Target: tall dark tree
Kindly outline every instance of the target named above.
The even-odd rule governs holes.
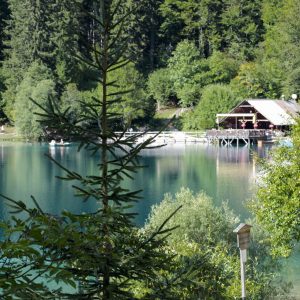
[[[130,56],[137,66],[139,70],[146,74],[152,71],[160,62],[161,48],[163,42],[160,35],[160,27],[162,22],[162,18],[159,12],[159,7],[163,0],[154,1],[156,0],[145,1],[131,0],[127,0],[127,6],[135,11],[130,21],[126,30],[126,35],[128,36],[129,44],[128,50]]]
[[[221,35],[222,39],[222,48],[243,59],[252,60],[255,58],[255,48],[257,48],[259,43],[263,40],[265,31],[262,19],[262,2],[258,0],[253,1],[245,0],[241,1],[233,0],[224,1],[225,6],[221,16],[221,21],[223,28]]]
[[[9,18],[9,13],[7,0],[4,0],[0,2],[0,63],[3,59],[3,51],[4,46],[3,42],[5,38],[4,35],[5,23]]]
[[[67,83],[73,82],[77,83],[79,81],[80,71],[80,64],[75,56],[79,56],[80,51],[79,46],[79,37],[81,13],[78,7],[82,0],[73,1],[67,0],[53,0],[48,2],[48,14],[49,16],[48,25],[50,32],[50,38],[53,44],[54,60],[52,65],[47,66],[52,68],[59,81],[60,84],[64,85]]]
[[[300,50],[299,35],[300,23],[297,17],[300,10],[300,5],[299,1],[293,0],[288,1],[272,1],[274,5],[264,6],[264,17],[265,21],[268,25],[268,28],[264,45],[265,46],[263,56],[266,61],[271,61],[273,66],[280,70],[281,74],[281,81],[283,84],[282,92],[288,97],[293,93],[300,93],[300,63],[299,56]],[[272,22],[270,16],[274,16],[273,20]]]
[[[159,9],[164,17],[164,23],[161,27],[181,39],[184,38],[192,39],[198,46],[199,50],[204,57],[208,57],[216,50],[224,51],[230,49],[235,55],[241,53],[242,58],[250,59],[254,58],[254,49],[263,38],[264,30],[263,23],[261,19],[261,1],[252,1],[248,0],[240,1],[229,1],[211,0],[207,1],[201,0],[193,1],[189,0],[179,1],[165,0]]]
[[[48,21],[49,15],[47,10],[48,6],[47,1],[35,1],[26,0],[24,1],[10,0],[8,1],[11,17],[5,31],[7,37],[5,44],[7,48],[6,51],[6,58],[3,64],[5,79],[6,90],[3,96],[5,102],[7,115],[14,120],[14,103],[18,85],[22,80],[25,73],[31,64],[37,60],[48,66],[53,65],[54,55],[54,45],[50,38],[51,31],[48,26]]]
[[[153,231],[142,232],[137,229],[134,223],[134,215],[127,210],[131,205],[139,199],[139,191],[130,191],[123,187],[123,178],[130,178],[140,167],[138,153],[149,146],[153,138],[141,143],[135,143],[139,135],[135,135],[125,138],[126,128],[121,136],[114,133],[114,125],[121,116],[112,112],[116,104],[122,103],[121,97],[126,91],[116,91],[118,80],[109,81],[109,73],[125,66],[128,62],[123,56],[124,40],[119,38],[123,29],[123,21],[131,13],[123,10],[123,19],[117,12],[122,8],[122,1],[114,4],[106,0],[100,0],[98,10],[91,16],[99,28],[94,37],[95,43],[89,45],[89,52],[94,54],[82,58],[90,67],[100,70],[101,77],[97,79],[100,84],[99,95],[93,98],[92,102],[83,106],[78,120],[70,119],[69,110],[61,112],[53,101],[48,109],[36,103],[45,112],[39,114],[49,131],[55,130],[58,134],[74,138],[80,141],[79,151],[83,146],[92,155],[99,154],[99,172],[88,176],[81,175],[74,171],[68,169],[51,159],[65,171],[65,179],[73,181],[76,193],[84,201],[97,201],[99,207],[92,213],[77,215],[65,211],[59,216],[53,216],[43,212],[34,198],[35,209],[28,209],[23,202],[18,202],[4,196],[17,212],[23,211],[27,216],[24,221],[15,217],[10,224],[2,224],[5,230],[6,239],[1,240],[0,279],[2,297],[37,299],[70,299],[71,297],[79,299],[138,299],[133,287],[142,282],[146,287],[143,293],[143,299],[176,299],[168,285],[179,284],[179,276],[173,262],[173,256],[164,251],[164,238],[160,238],[160,234],[169,232],[163,229],[165,221]],[[44,282],[48,279],[74,286],[73,290],[68,292],[57,289],[52,289]],[[167,281],[159,274],[160,270],[172,270]],[[94,127],[85,127],[92,123]],[[80,285],[77,290],[76,283]]]
[[[208,57],[215,50],[220,50],[221,46],[221,32],[222,28],[221,19],[221,14],[223,10],[223,2],[219,0],[211,0],[207,1],[199,0],[195,1],[189,0],[179,1],[165,0],[159,9],[164,17],[164,23],[162,27],[169,32],[176,31],[184,38],[192,39],[196,44],[203,57]]]
[[[56,0],[47,1],[43,0],[35,1],[28,0],[22,1],[9,0],[8,2],[11,13],[11,18],[6,28],[6,55],[4,63],[4,67],[6,91],[3,96],[6,106],[6,111],[11,119],[15,119],[14,106],[14,102],[18,87],[29,67],[36,61],[45,66],[52,72],[56,82],[56,88],[60,95],[65,84],[72,82],[79,83],[80,64],[76,58],[79,54],[79,37],[78,33],[79,27],[80,13],[75,3],[80,3],[80,0],[75,2],[67,0],[60,1]]]

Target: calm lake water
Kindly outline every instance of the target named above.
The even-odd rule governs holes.
[[[126,186],[133,189],[143,189],[143,199],[134,207],[138,215],[136,222],[140,225],[144,223],[152,205],[158,203],[162,200],[165,193],[175,193],[182,187],[188,187],[196,192],[203,190],[212,197],[215,205],[220,205],[223,201],[227,201],[232,210],[240,216],[242,222],[250,215],[244,203],[252,196],[257,168],[255,161],[258,157],[266,157],[270,151],[269,147],[258,148],[238,147],[219,147],[210,145],[194,144],[190,145],[176,144],[159,149],[145,150],[142,154],[141,162],[148,166],[140,171],[133,181],[126,182]],[[51,148],[46,144],[0,143],[0,192],[16,200],[22,200],[30,205],[30,196],[34,195],[43,209],[52,213],[58,214],[64,209],[74,212],[94,211],[98,205],[93,202],[83,204],[79,198],[74,197],[72,188],[70,183],[56,179],[55,176],[63,175],[62,171],[43,154],[47,153],[70,169],[82,174],[97,174],[96,158],[91,159],[85,152],[77,152],[77,147],[59,148]],[[300,255],[295,255],[287,261],[283,275],[287,280],[291,280],[295,287],[295,291],[300,300]],[[9,207],[1,201],[0,206],[0,218],[9,218]]]

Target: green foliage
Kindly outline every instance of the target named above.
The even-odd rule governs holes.
[[[81,7],[78,5],[84,1],[80,0],[72,1],[68,0],[64,0],[56,1],[58,0],[48,3],[48,11],[46,12],[49,17],[48,25],[50,30],[50,34],[53,45],[54,56],[52,64],[48,64],[59,79],[60,83],[64,85],[71,82],[78,82],[80,75],[80,61],[76,58],[80,53],[80,46],[79,42],[80,38],[79,31],[80,33],[80,22],[82,17],[82,13],[79,8]]]
[[[203,86],[209,83],[206,74],[203,75],[202,72],[208,71],[208,65],[206,61],[201,59],[198,51],[194,43],[186,40],[177,45],[176,50],[172,53],[172,57],[168,60],[168,71],[170,75],[170,79],[174,87],[174,91],[182,106],[185,107],[191,106],[197,103],[199,100]]]
[[[161,235],[170,231],[164,229],[167,219],[157,229],[143,233],[138,230],[134,222],[134,215],[127,210],[139,199],[139,191],[132,191],[123,187],[124,178],[133,179],[133,175],[141,166],[139,162],[138,155],[142,149],[149,148],[154,137],[140,144],[136,142],[139,134],[126,137],[122,134],[118,136],[114,131],[115,123],[124,117],[114,111],[128,93],[120,88],[131,80],[136,84],[137,76],[134,70],[122,56],[127,43],[120,38],[120,32],[124,29],[117,13],[121,9],[121,14],[125,19],[129,11],[123,11],[122,2],[112,5],[111,1],[99,1],[101,15],[95,9],[93,18],[99,28],[95,33],[100,33],[101,39],[95,38],[100,42],[90,44],[87,50],[94,55],[87,55],[83,57],[84,62],[101,74],[97,87],[98,95],[90,97],[81,110],[77,110],[75,103],[72,109],[63,111],[54,100],[44,104],[53,91],[53,84],[47,68],[41,64],[34,63],[29,69],[19,87],[16,103],[16,113],[29,108],[29,95],[33,98],[42,127],[61,136],[67,136],[79,141],[78,152],[84,147],[90,154],[99,156],[98,171],[94,174],[82,175],[74,170],[69,170],[49,156],[50,160],[64,170],[65,174],[61,179],[72,181],[77,201],[96,201],[98,205],[94,212],[78,215],[65,211],[55,216],[41,210],[37,201],[33,198],[35,209],[30,209],[21,201],[16,201],[2,195],[12,208],[15,215],[10,223],[1,224],[6,236],[0,241],[0,294],[7,299],[20,299],[23,295],[28,299],[137,299],[132,289],[138,284],[150,286],[143,299],[173,299],[172,285],[181,286],[181,276],[190,272],[183,270],[170,281],[166,282],[163,276],[155,276],[160,272],[169,272],[177,266],[173,261],[173,254],[165,251],[165,242]],[[62,105],[67,107],[71,95],[79,98],[75,85],[70,85],[66,91]],[[130,76],[128,80],[120,69],[127,66]],[[36,133],[36,128],[31,128],[30,134]],[[57,288],[46,283],[57,283]],[[84,124],[94,124],[89,128]],[[74,111],[80,115],[74,117]],[[62,289],[63,283],[68,289]],[[34,125],[26,123],[25,127]],[[134,89],[131,95],[136,96]],[[58,199],[64,195],[57,195]]]
[[[14,87],[22,80],[23,74],[31,64],[34,61],[38,59],[42,61],[47,65],[53,54],[53,45],[49,35],[50,31],[48,25],[49,15],[47,12],[47,1],[23,1],[9,0],[8,2],[11,13],[11,18],[6,29],[7,38],[6,42],[7,48],[7,58],[5,61],[4,66],[6,70],[7,84]]]
[[[71,2],[69,0],[55,1],[47,1],[43,0],[37,1],[25,1],[7,0],[11,14],[5,30],[5,39],[1,37],[6,47],[3,65],[5,80],[6,91],[3,92],[3,98],[5,102],[5,109],[6,113],[11,120],[14,120],[14,107],[18,92],[17,88],[26,73],[33,62],[38,61],[45,65],[52,73],[56,84],[63,85],[68,83],[78,81],[79,66],[74,54],[78,55],[79,49],[78,27],[79,12],[76,5],[70,7]]]
[[[279,19],[281,14],[282,6],[284,2],[283,0],[266,0],[262,1],[262,19],[264,23],[264,25],[267,29],[267,30],[277,22],[278,22]]]
[[[3,46],[4,37],[5,21],[8,19],[9,15],[8,8],[8,4],[6,0],[2,0],[0,4],[0,61],[2,61],[4,52],[4,44]]]
[[[14,217],[11,222],[1,224],[6,236],[0,241],[0,294],[5,299],[187,299],[234,299],[239,293],[239,263],[232,229],[236,219],[226,206],[216,209],[204,194],[195,197],[190,191],[184,190],[173,199],[169,197],[153,210],[147,229],[140,232],[134,224],[133,215],[126,209],[139,199],[139,192],[123,189],[123,178],[130,178],[140,167],[138,159],[139,152],[150,145],[151,139],[142,144],[135,144],[138,136],[126,137],[113,134],[117,123],[129,126],[133,118],[145,115],[146,110],[143,78],[125,58],[132,57],[142,74],[147,74],[157,65],[165,68],[149,75],[148,92],[158,103],[166,103],[176,97],[183,108],[199,104],[187,123],[189,128],[210,127],[218,110],[228,110],[239,97],[276,97],[283,91],[296,92],[299,88],[299,0],[280,1],[231,1],[210,0],[206,1],[178,0],[143,1],[75,0],[31,1],[7,0],[0,3],[0,47],[1,73],[5,75],[2,97],[6,112],[23,134],[29,138],[40,137],[43,128],[80,141],[79,151],[83,147],[93,155],[99,154],[98,172],[85,177],[54,162],[65,171],[65,179],[72,182],[78,199],[85,201],[96,200],[99,208],[91,214],[75,215],[65,211],[56,216],[43,212],[33,198],[36,209],[28,209],[23,203],[4,197],[12,206],[15,212],[24,214]],[[299,241],[297,195],[299,132],[294,138],[295,148],[282,150],[285,155],[280,171],[274,182],[269,177],[271,188],[270,207],[264,207],[263,202],[256,206],[259,221],[270,230],[277,229],[272,237],[278,253],[288,254],[293,242]],[[276,267],[267,254],[268,247],[253,241],[250,265],[251,272],[246,285],[253,299],[268,299],[276,294],[272,279]],[[182,204],[183,208],[169,224],[169,228],[181,224],[170,237],[164,220]],[[263,20],[266,26],[266,40],[256,52],[264,34]],[[47,281],[58,283],[58,289],[47,286]],[[221,84],[228,83],[237,95],[233,97],[229,87]],[[270,196],[262,187],[258,195]],[[71,288],[68,292],[60,288],[64,285]],[[258,235],[260,240],[267,238],[263,233]],[[61,99],[48,103],[54,96]],[[9,20],[4,31],[4,18]],[[36,122],[37,118],[43,122],[40,126]],[[133,8],[135,17],[128,12]],[[35,107],[29,99],[35,100]]]
[[[201,1],[183,0],[185,1],[173,0],[164,0],[161,5],[160,10],[164,18],[162,28],[167,34],[172,36],[171,42],[176,43],[180,40],[187,38],[195,42],[199,51],[204,57],[208,57],[216,51],[227,51],[236,56],[243,59],[254,59],[254,49],[263,38],[264,30],[263,23],[261,17],[261,1],[255,0],[256,1],[245,0],[241,1],[231,0],[222,1],[218,0]]]
[[[213,128],[215,125],[215,117],[217,113],[221,113],[225,111],[228,111],[234,107],[241,100],[232,92],[232,88],[228,85],[213,84],[205,87],[200,101],[193,111],[186,114],[183,119],[183,125],[185,129],[202,129]]]
[[[286,95],[287,97],[293,93],[298,93],[299,89],[299,51],[300,47],[299,40],[299,32],[300,24],[297,17],[296,17],[300,10],[299,2],[294,0],[287,1],[273,1],[269,4],[266,2],[264,9],[264,17],[267,24],[267,31],[264,46],[264,52],[262,56],[267,63],[277,70],[277,74],[281,76],[276,76],[276,80],[281,81],[280,92]]]
[[[239,62],[227,54],[222,52],[217,51],[212,54],[208,60],[209,64],[209,69],[210,69],[209,73],[212,78],[213,83],[229,83],[237,74],[239,66]]]
[[[24,78],[17,89],[18,91],[16,95],[15,106],[15,118],[16,120],[15,125],[19,133],[29,139],[37,139],[43,135],[43,131],[41,125],[36,121],[40,118],[33,113],[41,112],[30,99],[32,99],[46,108],[49,99],[55,97],[56,94],[55,89],[55,84],[48,69],[43,65],[36,62],[29,67],[28,72],[24,76]]]
[[[216,207],[212,204],[212,200],[203,192],[195,195],[188,189],[182,189],[173,197],[167,194],[161,203],[153,207],[145,229],[156,228],[163,221],[166,216],[180,206],[183,206],[168,223],[167,228],[175,228],[171,235],[165,235],[171,251],[188,261],[195,263],[200,263],[197,267],[198,271],[194,279],[186,289],[178,290],[177,299],[237,299],[240,293],[239,274],[239,256],[236,245],[236,235],[232,232],[239,220],[225,203],[220,207]],[[254,224],[255,238],[251,242],[247,266],[247,291],[249,299],[271,299],[282,292],[280,284],[275,280],[278,262],[271,260],[268,252],[269,246],[260,242],[265,237],[265,233],[260,230]]]
[[[237,76],[233,79],[231,83],[242,97],[247,98],[264,98],[275,99],[280,97],[282,92],[282,83],[283,71],[274,59],[268,60],[262,60],[257,62],[245,63],[240,66]]]
[[[256,197],[253,201],[251,207],[257,218],[259,223],[269,232],[269,239],[272,244],[272,251],[274,255],[289,256],[297,243],[300,239],[299,228],[299,214],[300,204],[299,200],[300,186],[299,182],[300,178],[300,150],[300,122],[299,118],[293,130],[292,137],[293,147],[281,147],[273,151],[271,160],[263,164],[263,168],[261,172],[260,181]]]
[[[238,62],[224,53],[216,52],[208,59],[201,59],[199,53],[194,44],[188,41],[183,41],[177,45],[176,49],[169,60],[167,68],[157,70],[150,75],[148,81],[148,88],[149,94],[158,102],[158,109],[161,105],[165,105],[173,100],[175,95],[179,100],[180,104],[184,107],[194,105],[198,103],[204,87],[211,83],[225,82],[228,83],[236,75],[238,68]]]
[[[162,58],[165,54],[162,52],[166,50],[163,44],[163,40],[160,33],[160,27],[162,20],[158,9],[162,0],[126,0],[125,2],[128,7],[134,11],[129,21],[125,30],[126,34],[125,35],[128,40],[128,46],[126,50],[126,53],[136,65],[139,71],[146,75],[153,71],[155,67],[160,65]]]
[[[131,10],[133,13],[126,20],[122,19],[122,13],[117,13],[116,18],[122,21],[124,29],[120,38],[127,44],[123,51],[123,56],[131,59],[140,73],[147,77],[150,73],[148,87],[150,97],[135,96],[139,99],[149,99],[149,106],[154,98],[158,105],[178,103],[183,107],[195,106],[201,97],[203,88],[207,85],[216,83],[227,84],[235,77],[231,84],[240,97],[278,98],[282,94],[289,95],[298,91],[300,82],[298,21],[299,3],[295,0],[284,1],[280,0],[265,1],[235,0],[184,1],[172,0],[147,1],[127,0],[122,2],[122,11]],[[100,2],[80,0],[26,1],[6,0],[1,2],[0,19],[0,60],[3,60],[3,69],[5,89],[2,93],[4,109],[10,119],[14,120],[14,105],[18,86],[33,61],[39,60],[50,69],[55,80],[58,97],[66,90],[66,85],[73,83],[77,85],[78,89],[92,92],[96,87],[95,74],[100,79],[101,71],[85,66],[78,58],[95,56],[87,48],[101,39],[101,32],[92,16],[95,12],[100,15],[101,7]],[[132,102],[124,114],[129,116],[133,106],[139,111],[138,116],[146,115]],[[148,106],[146,116],[153,107]],[[80,9],[81,3],[84,8],[84,14]],[[141,84],[137,90],[144,88]],[[113,5],[119,3],[114,0]]]
[[[239,220],[225,204],[223,208],[218,208],[213,206],[212,201],[203,191],[195,196],[191,190],[182,188],[173,198],[170,194],[167,194],[161,203],[153,207],[149,217],[148,224],[147,226],[153,227],[158,226],[169,212],[170,213],[178,207],[182,205],[182,209],[169,221],[168,226],[170,227],[175,227],[180,224],[168,238],[168,240],[178,251],[183,245],[182,238],[188,242],[194,242],[202,246],[206,245],[207,248],[214,247],[219,243],[227,243],[235,238],[232,229],[239,221]]]
[[[2,73],[2,71],[0,68],[0,116],[1,114],[0,120],[2,117],[4,105],[4,101],[3,101],[1,93],[4,89],[4,77]]]
[[[202,1],[198,1],[186,0],[182,1],[176,0],[175,1],[169,0],[164,0],[160,8],[161,12],[164,17],[164,23],[162,24],[162,28],[172,32],[176,30],[179,32],[182,39],[187,38],[195,42],[200,53],[205,57],[209,56],[214,50],[219,50],[221,38],[220,35],[221,28],[219,20],[222,9],[222,1],[218,0]]]
[[[75,122],[79,117],[82,109],[82,105],[85,97],[83,92],[80,92],[77,87],[76,84],[72,83],[67,85],[66,84],[65,90],[62,94],[60,101],[60,107],[62,111],[64,111],[68,109],[70,110],[69,116],[70,120],[71,121]]]
[[[163,69],[159,69],[150,74],[147,83],[147,90],[149,94],[149,96],[154,98],[156,100],[157,104],[157,110],[160,110],[161,106],[165,106],[169,103],[171,98],[174,97],[173,87],[172,82],[170,79],[170,74],[169,69],[165,68]]]
[[[109,73],[108,77],[111,82],[116,81],[118,85],[111,89],[111,93],[118,93],[128,91],[128,92],[124,94],[121,100],[119,94],[112,98],[112,101],[117,101],[115,106],[113,104],[113,111],[120,114],[122,117],[122,122],[125,127],[130,127],[132,120],[143,117],[148,106],[146,98],[144,83],[144,79],[142,75],[137,71],[133,63],[130,63],[123,67],[124,68],[119,68]]]
[[[252,97],[257,98],[262,97],[264,91],[260,83],[258,74],[259,72],[257,68],[259,67],[253,62],[241,64],[237,77],[233,79],[232,84],[238,89],[240,94],[241,94],[246,98],[250,98]]]
[[[119,299],[133,299],[131,285],[135,282],[146,282],[150,286],[155,286],[157,281],[155,277],[155,269],[167,269],[173,266],[171,255],[167,260],[162,242],[154,238],[153,232],[143,233],[132,227],[125,220],[119,219],[121,212],[111,212],[108,220],[104,220],[111,230],[118,225],[118,229],[108,240],[103,231],[103,220],[99,214],[76,215],[63,211],[60,217],[51,216],[41,211],[39,207],[30,210],[20,202],[15,202],[13,206],[15,210],[26,212],[26,222],[15,218],[11,223],[1,224],[7,235],[5,240],[1,242],[1,257],[7,259],[2,262],[0,275],[1,295],[7,298],[12,295],[18,299],[53,299],[68,299],[75,297],[82,299],[89,298],[92,294],[94,299],[104,299],[101,295],[102,286],[99,281],[107,263],[104,253],[108,242],[111,246],[111,273],[116,274],[110,281],[112,292]],[[49,283],[53,285],[54,281],[58,284],[56,288],[49,288]],[[167,292],[163,288],[158,292],[158,296]],[[68,289],[61,289],[62,282]],[[5,270],[11,274],[8,278],[5,274]],[[129,276],[134,282],[127,281]],[[80,291],[76,288],[79,283]],[[155,258],[157,266],[153,263]],[[131,270],[129,275],[127,270]]]
[[[221,23],[223,26],[221,37],[223,42],[223,46],[230,54],[235,56],[240,59],[253,60],[255,57],[255,49],[263,39],[265,31],[262,19],[262,1],[258,0],[251,1],[249,0],[224,0],[224,9],[221,16]]]

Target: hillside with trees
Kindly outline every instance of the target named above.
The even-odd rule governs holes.
[[[129,98],[120,105],[115,105],[115,110],[123,115],[123,123],[115,125],[120,128],[127,124],[135,126],[154,124],[151,120],[157,111],[165,107],[189,108],[188,113],[182,116],[179,129],[204,129],[214,126],[214,114],[221,109],[228,110],[242,99],[249,98],[279,98],[283,93],[287,97],[293,93],[298,93],[300,73],[299,64],[299,23],[297,16],[300,9],[300,3],[295,0],[235,1],[237,0],[181,1],[168,0],[150,1],[127,0],[123,4],[134,12],[126,23],[121,38],[125,41],[127,46],[123,53],[124,58],[130,59],[131,64],[124,69],[110,73],[112,78],[122,78],[122,88],[126,87],[132,91]],[[69,107],[75,116],[78,109],[78,101],[88,102],[97,92],[98,87],[91,67],[78,58],[88,55],[93,56],[87,49],[95,43],[97,26],[91,15],[95,9],[95,4],[85,0],[69,1],[71,0],[31,1],[2,0],[0,6],[0,56],[1,70],[0,74],[1,108],[10,123],[16,126],[19,133],[29,138],[35,139],[42,136],[43,130],[32,118],[33,111],[28,103],[32,97],[42,103],[47,96],[54,97],[61,108]],[[86,15],[79,7],[84,6]]]
[[[182,119],[182,128],[195,129],[213,127],[212,115],[220,109],[228,109],[244,97],[278,97],[283,93],[298,92],[299,22],[297,20],[300,4],[295,0],[280,1],[192,0],[127,1],[49,0],[4,0],[0,5],[1,108],[7,121],[16,126],[18,132],[27,138],[35,140],[47,134],[67,135],[79,142],[78,151],[83,150],[97,158],[96,174],[81,174],[64,166],[49,155],[49,160],[63,170],[65,175],[59,179],[71,182],[75,193],[74,201],[96,201],[97,205],[94,211],[78,214],[63,210],[58,216],[41,209],[37,200],[31,195],[32,206],[0,194],[10,206],[13,216],[10,220],[1,220],[0,261],[0,293],[2,299],[230,299],[237,298],[239,265],[235,238],[232,229],[239,220],[224,202],[222,207],[216,207],[204,192],[196,194],[184,188],[173,197],[167,194],[162,202],[153,208],[146,225],[140,229],[134,222],[135,214],[129,210],[140,198],[140,190],[131,190],[123,186],[125,178],[134,179],[133,175],[142,167],[138,156],[143,149],[151,149],[153,137],[141,143],[135,143],[141,135],[124,136],[128,127],[149,124],[157,109],[166,106],[188,108]],[[292,247],[288,240],[283,243],[275,236],[271,239],[256,225],[254,237],[251,241],[252,257],[249,261],[250,270],[247,285],[250,299],[288,298],[288,285],[275,275],[280,268],[280,261],[272,258],[269,254],[274,242],[287,255]],[[274,173],[275,179],[265,177],[270,189],[262,187],[253,206],[261,223],[265,215],[265,195],[272,193],[272,208],[277,213],[276,202],[286,199],[285,193],[295,189],[291,203],[287,208],[297,216],[292,204],[298,200],[299,182],[286,181],[285,190],[278,193],[277,187],[281,173],[294,178],[299,174],[299,154],[285,149],[286,158],[291,160],[289,167]],[[288,237],[293,243],[299,241],[298,223],[292,227]],[[265,226],[272,227],[274,213],[269,208]],[[288,214],[282,217],[288,225],[291,221]],[[115,129],[125,129],[121,136],[115,133]],[[282,227],[278,234],[284,233],[286,227]],[[63,201],[64,194],[56,196]],[[294,138],[295,146],[300,143]]]

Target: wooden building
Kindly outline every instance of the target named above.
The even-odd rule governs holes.
[[[219,128],[206,131],[206,136],[209,142],[215,142],[217,141],[223,145],[229,145],[241,142],[245,144],[255,143],[261,141],[271,139],[273,134],[274,130],[285,130],[295,123],[295,118],[300,114],[300,106],[296,101],[292,100],[287,101],[283,100],[251,99],[242,102],[231,111],[228,113],[220,113],[216,115],[216,122]]]
[[[220,113],[216,115],[216,122],[218,126],[227,129],[278,129],[283,130],[288,128],[295,123],[295,118],[300,114],[300,106],[295,100],[278,100],[256,99],[244,100],[229,113]]]

